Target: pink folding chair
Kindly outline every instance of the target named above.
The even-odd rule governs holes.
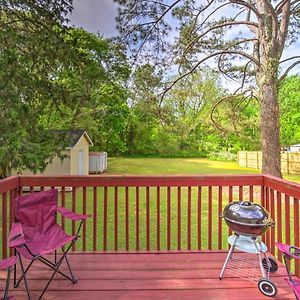
[[[17,223],[13,223],[9,238],[9,246],[15,248],[21,268],[21,275],[17,280],[16,265],[14,275],[14,284],[15,288],[19,286],[20,282],[24,280],[26,290],[29,299],[32,299],[26,276],[27,273],[34,262],[39,261],[43,263],[53,270],[52,274],[38,299],[41,299],[49,286],[57,272],[58,273],[75,284],[77,280],[72,271],[67,256],[68,253],[79,237],[79,233],[83,223],[90,215],[81,215],[68,210],[62,207],[58,207],[58,193],[56,189],[51,190],[33,193],[28,195],[17,197],[15,201],[15,215]],[[56,221],[56,216],[59,212],[62,216],[71,220],[80,222],[75,236],[68,235]],[[67,264],[70,276],[58,270],[64,260]],[[26,269],[24,269],[22,258],[30,259],[30,262]],[[53,262],[44,256],[51,253],[55,254]],[[61,249],[61,257],[57,260],[57,250]]]
[[[13,268],[17,261],[17,257],[15,256],[11,256],[13,257],[10,257],[0,261],[0,270],[7,270],[7,276],[5,288],[3,297],[1,298],[0,299],[1,300],[13,300],[14,298],[13,296],[9,296],[8,293],[9,289],[10,275]]]
[[[276,245],[281,252],[282,252],[286,269],[288,274],[288,278],[285,278],[290,287],[293,289],[295,295],[297,300],[300,300],[300,280],[298,279],[292,278],[287,261],[287,260],[296,259],[300,259],[300,248],[293,246],[292,246],[285,244],[280,243],[276,243]]]

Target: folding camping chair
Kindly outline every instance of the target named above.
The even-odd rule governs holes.
[[[276,243],[277,248],[282,252],[286,269],[289,278],[285,278],[285,279],[293,291],[297,300],[300,300],[300,280],[292,277],[291,272],[289,268],[288,260],[295,259],[300,259],[300,248],[293,246],[292,246],[285,244],[280,243]]]
[[[15,248],[18,256],[21,270],[21,275],[17,280],[15,265],[14,280],[15,289],[23,279],[29,300],[31,300],[30,290],[27,282],[26,275],[32,265],[35,261],[39,261],[43,263],[53,270],[52,274],[38,299],[41,299],[52,281],[56,273],[58,273],[75,284],[77,280],[72,271],[67,256],[68,253],[79,237],[79,233],[83,223],[90,215],[81,215],[68,210],[62,207],[58,207],[58,193],[56,189],[34,193],[27,195],[17,197],[15,201],[15,215],[17,223],[13,223],[9,238],[9,243],[10,247]],[[67,234],[56,221],[56,216],[58,212],[64,217],[74,221],[80,221],[76,234],[73,237]],[[60,271],[59,268],[63,261],[65,261],[69,270],[70,276]],[[55,259],[53,263],[43,255],[55,253]],[[22,257],[30,260],[29,265],[24,269]],[[57,260],[57,250],[61,249],[62,253],[61,257]]]

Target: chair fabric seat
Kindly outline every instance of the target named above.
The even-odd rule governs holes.
[[[0,270],[4,270],[8,269],[12,267],[16,264],[17,260],[17,257],[16,256],[12,256],[12,257],[7,258],[0,261]]]
[[[75,236],[71,236],[64,232],[62,228],[57,224],[50,227],[47,231],[42,233],[38,232],[32,233],[32,229],[30,228],[23,227],[26,243],[26,245],[29,249],[34,255],[43,255],[51,253],[60,248],[75,238]],[[22,256],[28,259],[34,259],[24,246],[18,249]],[[33,237],[30,239],[26,238],[28,235]]]

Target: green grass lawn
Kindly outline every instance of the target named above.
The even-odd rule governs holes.
[[[202,159],[187,158],[183,159],[176,158],[172,159],[146,158],[111,158],[108,162],[108,171],[104,174],[156,175],[169,175],[174,174],[178,175],[213,174],[258,174],[259,170],[240,167],[235,162],[219,162]],[[198,187],[191,187],[191,206],[192,216],[191,220],[192,236],[192,249],[197,249],[197,235],[199,224],[202,229],[201,248],[208,249],[208,187],[202,187],[202,198],[201,225],[197,220]],[[118,249],[125,250],[125,188],[118,188]],[[167,188],[161,188],[160,195],[160,242],[162,251],[167,249]],[[130,250],[135,250],[136,246],[135,238],[136,234],[136,191],[134,187],[129,187],[129,232]],[[146,249],[146,188],[140,187],[139,192],[139,221],[140,249]],[[175,186],[171,191],[171,249],[177,249],[178,212],[178,191]],[[150,188],[150,229],[151,249],[156,249],[157,245],[156,234],[157,230],[156,215],[157,209],[156,188]],[[103,250],[103,217],[104,189],[100,187],[97,190],[97,236],[97,250]],[[114,188],[108,188],[108,250],[114,250],[114,223],[115,219],[114,210]],[[181,249],[187,249],[187,199],[188,192],[187,188],[181,188]],[[213,198],[213,222],[212,226],[213,238],[213,249],[217,248],[218,242],[217,238],[219,214],[218,209],[218,187],[214,187],[212,192]],[[91,217],[87,223],[87,250],[93,250],[93,221]],[[93,188],[87,188],[87,213],[93,213],[94,197]],[[82,189],[76,189],[76,210],[81,213],[83,200]],[[222,221],[222,245],[225,250],[227,245],[228,228]],[[228,203],[228,188],[222,188],[222,208]],[[68,192],[66,196],[66,206],[71,209],[71,199],[72,193]],[[286,179],[300,182],[300,176],[286,175]],[[259,189],[253,191],[255,200],[260,202]],[[236,187],[233,194],[233,199],[238,201],[238,188]],[[72,222],[66,222],[66,228],[70,232]],[[78,250],[82,249],[82,241],[79,239]],[[248,191],[244,190],[244,200],[248,197]],[[285,226],[283,221],[283,232]],[[293,218],[293,211],[290,216]]]
[[[256,169],[241,167],[235,162],[228,162],[214,161],[206,159],[190,158],[110,158],[108,161],[108,169],[106,174],[121,174],[144,175],[177,175],[214,174],[216,175],[221,174],[259,174],[260,170]],[[283,174],[284,178],[291,181],[300,182],[300,175]]]

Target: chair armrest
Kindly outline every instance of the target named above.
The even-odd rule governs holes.
[[[24,235],[22,226],[20,222],[16,223],[13,223],[11,229],[9,236],[9,247],[13,248],[16,247],[20,246],[26,243],[26,241]]]
[[[91,216],[92,215],[80,214],[74,213],[74,212],[63,207],[58,207],[57,210],[62,216],[69,219],[73,221],[81,221],[85,220]]]

